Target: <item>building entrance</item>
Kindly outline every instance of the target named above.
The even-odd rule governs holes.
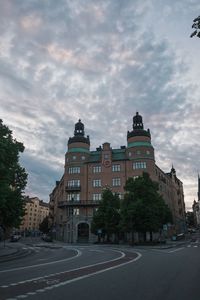
[[[86,223],[79,223],[78,226],[78,242],[88,242],[89,240],[89,225]]]

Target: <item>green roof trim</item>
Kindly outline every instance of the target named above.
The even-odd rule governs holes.
[[[91,152],[87,149],[79,147],[76,148],[72,148],[68,149],[69,154],[70,152],[73,153],[78,153],[76,152],[83,153],[89,153]]]
[[[125,153],[126,149],[112,149],[112,153]]]
[[[128,148],[135,147],[145,146],[146,147],[153,147],[150,142],[130,142],[132,143],[128,143]]]

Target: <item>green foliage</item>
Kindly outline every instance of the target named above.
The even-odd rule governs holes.
[[[99,229],[101,229],[103,233],[107,235],[107,240],[109,240],[110,235],[119,231],[119,227],[120,215],[119,211],[120,205],[120,201],[118,195],[116,194],[113,195],[112,191],[108,189],[105,189],[102,194],[102,199],[100,202],[99,208],[98,209],[94,215],[91,227],[92,232],[96,234]]]
[[[186,212],[186,218],[187,226],[190,227],[194,227],[195,225],[195,221],[194,212],[190,211]]]
[[[143,173],[143,175],[135,179],[129,178],[126,183],[125,188],[126,193],[121,207],[121,225],[122,229],[128,232],[136,231],[144,233],[148,231],[151,232],[155,232],[159,230],[162,226],[164,224],[172,221],[172,216],[170,211],[168,207],[161,196],[158,192],[158,184],[152,181],[148,173]]]
[[[196,36],[200,38],[200,16],[199,16],[193,20],[193,23],[192,28],[195,28],[195,31],[191,33],[193,34],[190,35],[191,39],[193,36]]]
[[[47,215],[39,225],[39,230],[45,234],[47,234],[49,231],[49,222],[48,217]]]
[[[23,192],[25,188],[27,181],[27,175],[24,168],[21,167],[19,163],[19,153],[24,151],[24,147],[22,143],[18,142],[12,137],[12,133],[7,126],[3,125],[2,119],[0,121],[0,224],[6,228],[13,227],[17,227],[20,225],[22,218],[24,214],[24,199]]]

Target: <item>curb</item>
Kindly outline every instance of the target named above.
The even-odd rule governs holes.
[[[1,263],[13,260],[24,257],[28,256],[32,251],[30,249],[28,250],[17,249],[15,248],[16,251],[12,253],[3,255],[0,255],[0,263]]]

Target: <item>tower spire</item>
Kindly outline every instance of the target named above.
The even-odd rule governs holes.
[[[136,112],[136,114],[133,118],[133,130],[136,129],[142,129],[143,131],[143,125],[142,116],[138,114],[140,113]]]

